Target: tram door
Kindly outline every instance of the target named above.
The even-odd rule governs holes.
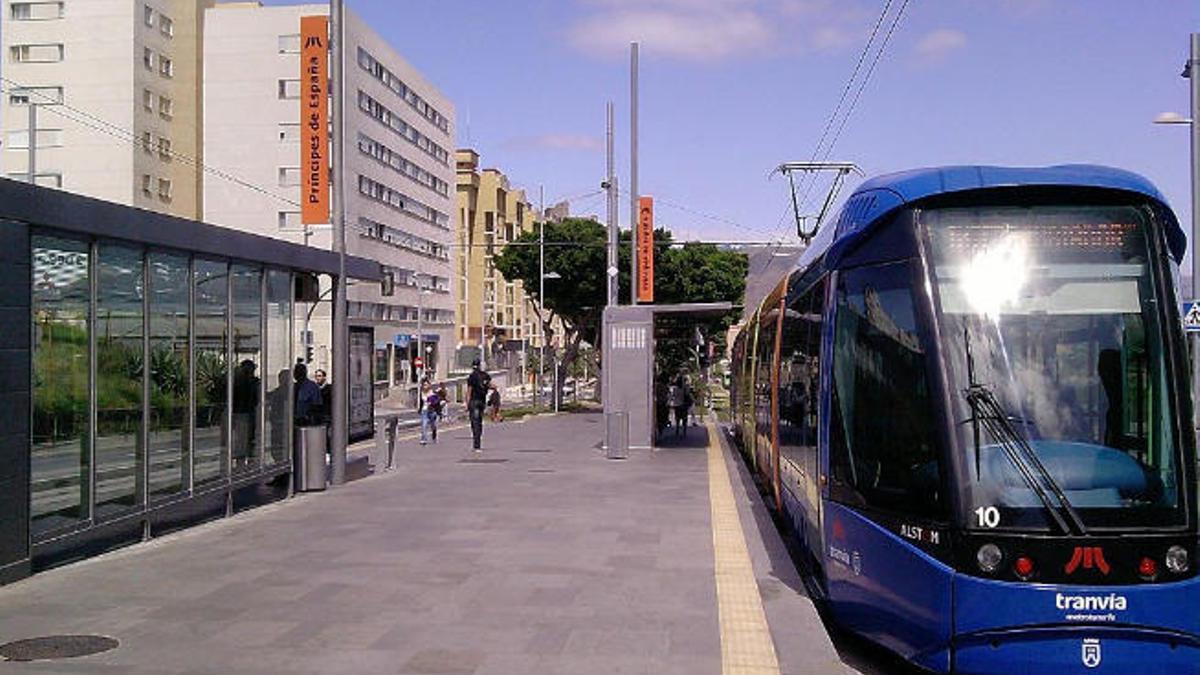
[[[855,630],[872,637],[908,658],[923,654],[940,662],[950,637],[953,570],[924,554],[904,532],[934,532],[946,537],[945,500],[941,483],[924,349],[917,325],[910,264],[902,262],[839,271],[836,289],[830,401],[829,434],[829,504],[825,514],[825,558],[830,600],[839,621]]]

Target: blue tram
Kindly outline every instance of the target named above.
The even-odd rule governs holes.
[[[1135,173],[1094,166],[1015,168],[973,166],[924,169],[884,176],[864,182],[803,254],[797,268],[764,300],[733,343],[732,432],[807,552],[820,593],[839,624],[932,671],[965,673],[1139,671],[1197,672],[1200,667],[1200,580],[1196,579],[1197,477],[1188,363],[1177,299],[1178,266],[1186,246],[1184,232],[1157,189]]]

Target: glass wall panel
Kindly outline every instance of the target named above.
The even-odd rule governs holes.
[[[227,323],[228,301],[228,263],[197,259],[194,263],[195,376],[194,386],[195,407],[193,484],[198,487],[221,479],[225,474],[225,453],[228,434],[228,384],[229,370],[227,360],[228,328]]]
[[[101,243],[98,247],[96,313],[96,366],[97,392],[95,514],[98,518],[128,510],[140,504],[144,458],[142,438],[143,396],[143,315],[144,283],[142,250],[108,243]]]
[[[90,487],[89,408],[89,342],[88,319],[90,309],[89,246],[85,242],[36,234],[32,239],[32,302],[34,363],[31,477],[31,529],[34,536],[84,521],[89,517]]]
[[[155,252],[149,253],[150,382],[151,386],[149,476],[149,489],[152,496],[163,496],[185,491],[189,483],[190,459],[190,420],[188,411],[189,395],[189,260],[186,256]]]
[[[259,466],[260,462],[262,384],[260,374],[262,360],[262,269],[240,265],[232,265],[231,272],[233,311],[233,328],[232,343],[234,363],[232,413],[233,428],[231,453],[233,472]]]
[[[291,399],[292,385],[290,354],[292,307],[291,274],[281,270],[268,270],[266,284],[266,310],[267,314],[266,329],[264,375],[267,379],[266,414],[266,440],[267,462],[286,462],[289,447],[288,432],[290,425],[289,403]]]

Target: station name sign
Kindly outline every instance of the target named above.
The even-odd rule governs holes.
[[[328,16],[303,16],[301,20],[301,68],[300,127],[301,131],[300,162],[302,177],[302,225],[330,223],[330,187],[328,83],[329,79]]]
[[[636,231],[637,251],[637,301],[650,303],[654,301],[654,234],[653,197],[643,196],[638,199],[638,219]]]

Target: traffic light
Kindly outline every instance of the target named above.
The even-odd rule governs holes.
[[[313,349],[312,345],[305,345],[305,358],[304,362],[307,364],[312,363],[313,359]]]

